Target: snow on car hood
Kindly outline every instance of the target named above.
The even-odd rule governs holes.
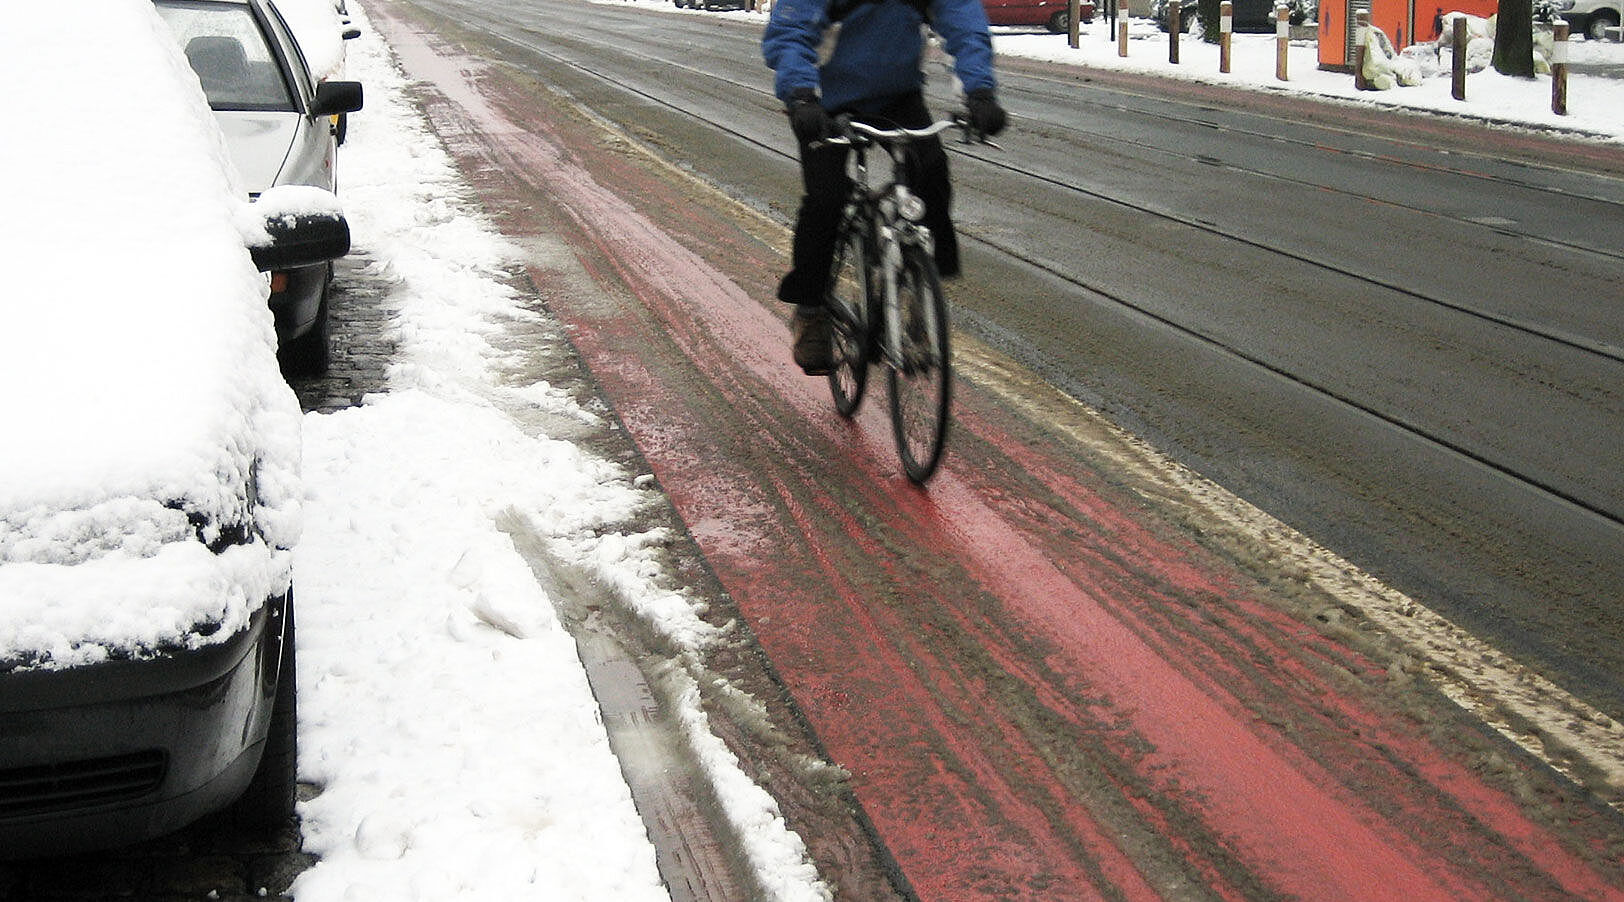
[[[13,92],[8,112],[13,121],[40,124],[28,140],[0,142],[0,195],[7,198],[8,227],[0,241],[7,323],[0,335],[0,610],[0,666],[21,661],[57,666],[229,638],[267,597],[287,589],[300,514],[298,404],[278,373],[265,279],[252,265],[235,222],[247,202],[197,80],[149,2],[70,1],[13,10],[0,34],[0,77],[12,84],[49,84],[52,89]]]

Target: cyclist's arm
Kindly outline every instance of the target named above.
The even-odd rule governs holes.
[[[942,38],[946,49],[954,60],[955,72],[966,93],[980,89],[997,89],[993,66],[993,55],[985,10],[979,0],[932,0],[931,7],[932,19],[931,26]]]
[[[775,73],[775,95],[787,104],[797,89],[804,88],[818,89],[820,85],[818,69],[818,48],[828,24],[827,13],[828,0],[779,0],[773,4],[769,20],[763,34],[762,49],[765,62]]]

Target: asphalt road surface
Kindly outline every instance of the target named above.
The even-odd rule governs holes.
[[[1005,61],[1002,94],[1015,119],[1004,150],[954,154],[958,210],[969,247],[966,278],[952,285],[960,382],[949,462],[926,492],[900,478],[878,401],[849,423],[832,412],[825,386],[788,366],[784,307],[772,301],[799,183],[784,123],[757,48],[759,27],[703,16],[576,0],[399,0],[373,14],[423,91],[426,108],[494,216],[513,236],[560,235],[575,248],[577,272],[535,257],[529,271],[834,763],[840,764],[892,872],[885,884],[841,880],[839,864],[818,860],[844,898],[1606,898],[1620,895],[1621,680],[1619,603],[1624,598],[1623,315],[1624,155],[1609,148],[1441,121]]]

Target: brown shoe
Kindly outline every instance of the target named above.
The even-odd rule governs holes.
[[[815,376],[828,374],[832,365],[832,349],[828,313],[823,306],[798,306],[791,323],[793,341],[792,350],[793,358],[806,374]]]

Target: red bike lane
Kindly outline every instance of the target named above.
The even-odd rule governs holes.
[[[409,71],[444,96],[435,113],[460,125],[456,151],[514,237],[523,239],[527,204],[549,208],[601,292],[563,286],[543,260],[529,271],[822,742],[919,899],[1386,899],[1405,900],[1623,898],[1619,863],[1602,815],[1457,711],[1404,680],[1367,645],[1301,616],[1256,569],[1225,559],[1097,454],[1014,412],[981,380],[961,381],[947,463],[925,491],[909,484],[896,465],[880,387],[850,423],[832,412],[824,380],[801,377],[788,362],[785,311],[765,302],[783,254],[713,200],[696,203],[693,186],[635,154],[593,155],[602,133],[477,60],[461,59],[396,18],[387,30]]]

